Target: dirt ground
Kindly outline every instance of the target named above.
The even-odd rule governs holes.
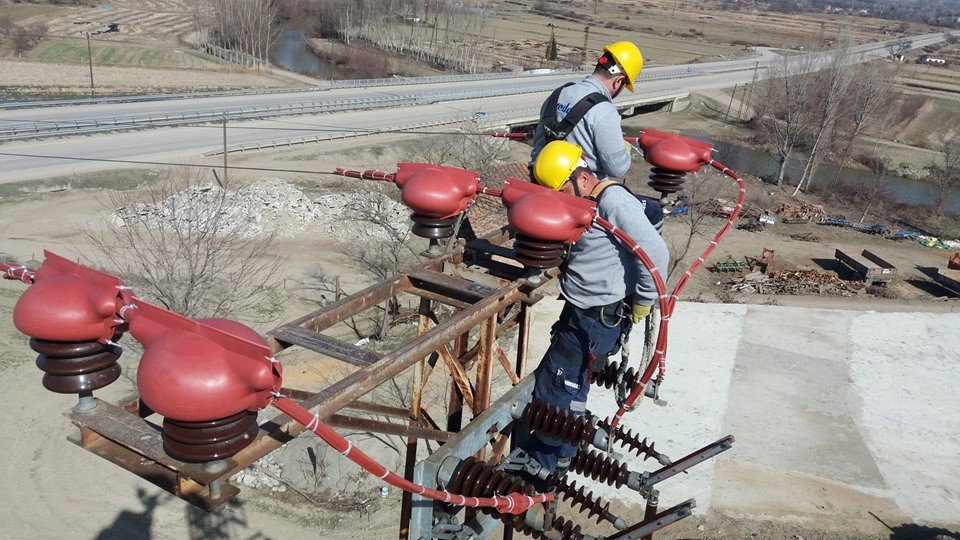
[[[394,491],[381,500],[377,484],[359,476],[348,464],[328,456],[329,476],[317,481],[329,491],[298,493],[295,489],[245,488],[239,500],[223,513],[206,515],[63,441],[72,428],[56,414],[71,404],[69,399],[42,391],[26,340],[11,327],[9,314],[23,286],[5,281],[0,288],[0,342],[0,387],[11,403],[23,403],[10,411],[7,436],[26,431],[32,434],[6,448],[5,475],[21,485],[30,486],[30,497],[15,497],[4,502],[9,517],[0,521],[0,537],[74,536],[107,538],[250,537],[288,537],[312,534],[327,538],[393,538],[399,498]],[[711,260],[758,254],[761,247],[776,249],[778,259],[800,266],[829,269],[834,247],[870,248],[899,267],[904,277],[891,287],[898,298],[838,298],[818,296],[729,296],[723,283],[728,277],[704,271],[696,275],[684,297],[694,300],[885,312],[960,312],[959,300],[937,301],[922,268],[943,265],[945,255],[913,243],[898,243],[848,230],[816,226],[776,226],[760,234],[733,230]],[[145,172],[132,169],[71,179],[70,190],[47,192],[60,181],[12,184],[0,193],[0,251],[23,260],[39,257],[44,247],[72,256],[89,256],[89,247],[77,230],[94,223],[105,209],[106,188],[129,189],[150,178]],[[720,506],[671,528],[661,538],[888,538],[888,528],[860,518],[839,524],[828,517],[800,521],[778,519],[772,507]],[[306,170],[328,170],[334,166],[389,169],[398,161],[410,157],[416,144],[403,136],[393,136],[359,148],[354,142],[273,153],[256,153],[239,156],[234,164],[253,166],[293,165]],[[274,320],[253,325],[262,332],[313,309],[295,293],[305,273],[320,264],[341,274],[345,290],[355,290],[364,283],[348,265],[333,239],[306,232],[298,238],[281,240],[275,254],[284,257],[283,276],[289,293],[287,309]],[[306,355],[285,357],[287,381],[301,388],[320,388],[338,373],[333,367],[306,367]],[[341,178],[304,174],[278,174],[312,195],[346,189],[371,189]],[[303,438],[281,458],[288,483],[310,482],[309,474],[295,471],[306,462],[306,445],[321,450],[315,441]],[[115,399],[130,391],[136,361],[135,351],[123,360],[127,377],[103,393],[105,398]],[[362,505],[334,503],[324,493],[343,493],[345,483],[358,482],[350,495],[365,501]],[[363,448],[398,466],[397,455],[368,440]],[[789,234],[812,231],[824,240],[819,245],[789,240]],[[528,149],[524,144],[510,144],[510,159],[522,162]],[[114,487],[94,499],[84,493],[88,488],[106,484]],[[728,465],[716,481],[729,483],[729,475],[750,474]],[[235,175],[234,181],[249,182],[258,174]],[[839,491],[830,496],[842,500],[856,495]],[[667,222],[667,238],[676,233],[676,225]],[[890,526],[904,528],[900,515]],[[710,220],[710,229],[721,226],[721,220]],[[651,120],[670,123],[671,117]]]

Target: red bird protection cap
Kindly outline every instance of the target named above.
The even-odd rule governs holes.
[[[644,151],[644,158],[651,166],[674,171],[695,172],[710,161],[713,146],[709,143],[658,130],[644,129],[639,139],[639,143]]]
[[[105,342],[115,336],[117,323],[116,310],[132,295],[124,289],[119,278],[87,267],[44,249],[44,264],[36,271],[34,284],[24,291],[14,308],[13,315],[14,324],[19,331],[34,338],[55,341],[98,341]]]
[[[137,386],[144,403],[153,410],[171,419],[192,422],[209,421],[228,417],[243,411],[256,411],[267,406],[273,393],[279,390],[282,380],[280,365],[272,360],[271,351],[253,330],[232,321],[216,320],[192,320],[135,298],[136,316],[131,318],[130,333],[145,346],[137,377]]]
[[[595,204],[588,200],[552,190],[526,181],[511,178],[506,181],[501,197],[508,210],[508,220],[511,227],[518,232],[543,241],[570,243],[576,242],[591,225],[595,216]]]
[[[480,188],[478,172],[455,168],[421,163],[399,163],[394,182],[401,188],[401,201],[416,214],[441,219],[454,217],[464,211],[467,207],[478,195]]]

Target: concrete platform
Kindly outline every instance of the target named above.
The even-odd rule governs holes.
[[[647,400],[625,418],[625,424],[656,441],[659,450],[676,459],[729,433],[737,438],[733,450],[661,484],[661,504],[672,504],[695,496],[700,514],[716,513],[750,519],[775,519],[822,528],[880,532],[879,518],[888,523],[912,522],[956,528],[960,523],[960,314],[880,313],[786,307],[681,303],[672,323],[666,380],[659,405]],[[531,358],[538,359],[549,340],[549,326],[559,314],[562,303],[550,297],[536,306]],[[616,411],[612,392],[594,387],[587,407],[602,418]],[[629,491],[597,486],[597,494],[628,504],[642,504],[642,499]],[[655,464],[628,457],[632,469],[652,469]],[[641,356],[639,337],[630,344],[634,362]]]

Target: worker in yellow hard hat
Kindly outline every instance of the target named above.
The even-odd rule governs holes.
[[[624,143],[620,115],[613,101],[625,88],[632,92],[643,68],[643,57],[639,49],[632,42],[622,41],[606,45],[596,64],[593,73],[578,83],[569,83],[553,91],[541,108],[540,118],[535,132],[533,149],[531,153],[531,164],[547,143],[556,140],[564,140],[581,146],[588,168],[600,179],[624,176],[631,165],[630,147]]]
[[[658,296],[651,274],[629,250],[604,230],[595,227],[587,230],[579,240],[571,246],[559,279],[559,292],[565,303],[558,321],[553,325],[551,343],[536,371],[533,398],[577,414],[583,414],[590,385],[587,381],[590,371],[602,372],[609,358],[625,341],[620,337],[628,334],[632,325],[646,318]],[[607,220],[633,238],[665,276],[669,259],[667,247],[651,219],[644,217],[647,207],[656,208],[662,222],[662,209],[652,200],[646,205],[620,184],[612,181],[601,181],[588,169],[581,146],[565,141],[553,141],[544,146],[534,162],[532,170],[535,181],[548,188],[595,201],[597,215]],[[561,476],[577,449],[557,438],[526,433],[519,437],[518,446],[546,472],[527,479],[536,484],[538,478],[554,472]]]

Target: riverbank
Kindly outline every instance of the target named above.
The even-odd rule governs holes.
[[[383,51],[367,45],[360,44],[355,42],[348,45],[338,41],[321,38],[310,38],[305,40],[304,45],[311,53],[332,63],[347,76],[343,78],[381,78],[393,76],[427,76],[445,74],[446,72],[424,63],[396,54]]]

